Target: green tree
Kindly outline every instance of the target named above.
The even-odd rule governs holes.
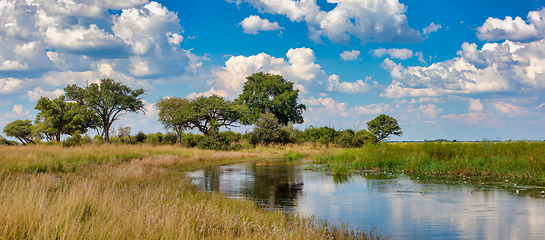
[[[280,143],[284,142],[283,136],[287,134],[281,134],[286,131],[281,131],[281,126],[275,116],[271,113],[262,113],[260,119],[256,122],[256,126],[254,130],[250,135],[250,143],[255,145],[256,144],[261,144]]]
[[[268,73],[258,72],[246,78],[247,80],[244,84],[243,91],[235,101],[239,104],[247,106],[250,112],[243,122],[248,123],[254,123],[260,118],[262,113],[269,112],[275,115],[281,125],[295,124],[300,124],[304,121],[302,114],[306,107],[304,104],[298,104],[297,101],[299,90],[294,90],[292,82],[287,81],[281,76]]]
[[[164,126],[168,130],[173,130],[177,136],[176,141],[177,145],[181,145],[181,138],[183,131],[190,127],[190,123],[187,117],[193,114],[187,114],[187,109],[189,106],[190,100],[186,99],[174,97],[162,99],[155,104],[155,106],[158,110],[158,114],[159,120]]]
[[[375,137],[373,143],[375,144],[380,142],[386,139],[391,135],[401,136],[402,132],[397,120],[389,115],[381,114],[372,120],[367,123],[368,129]]]
[[[8,136],[16,138],[24,145],[28,144],[26,143],[31,143],[36,144],[31,138],[33,137],[34,133],[34,128],[31,120],[16,120],[4,126],[3,132]]]
[[[74,84],[68,86],[64,89],[68,100],[75,101],[84,106],[92,112],[94,117],[93,127],[99,135],[103,137],[105,142],[109,144],[109,137],[110,129],[114,122],[120,118],[124,114],[130,112],[140,112],[144,113],[144,104],[139,97],[145,92],[144,89],[132,89],[121,83],[109,78],[100,79],[100,84],[94,83],[88,85],[84,88],[78,86]]]
[[[83,133],[87,132],[87,128],[92,127],[92,113],[82,106],[76,103],[66,101],[65,96],[61,96],[52,100],[42,96],[34,108],[40,111],[37,116],[35,121],[37,125],[37,131],[44,134],[48,140],[56,139],[56,141],[60,141],[61,135],[64,134],[72,135],[77,131]]]
[[[219,127],[226,127],[228,130],[231,127],[238,127],[237,125],[242,117],[248,113],[247,108],[233,102],[226,100],[218,96],[214,95],[209,97],[201,97],[191,100],[187,108],[181,108],[177,116],[184,116],[182,118],[189,128],[193,129],[197,129],[206,136],[214,136],[219,132]]]

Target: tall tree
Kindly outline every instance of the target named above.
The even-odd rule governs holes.
[[[229,129],[231,127],[236,127],[240,120],[247,112],[247,108],[233,102],[225,100],[221,97],[215,95],[208,97],[201,97],[191,100],[188,108],[184,108],[179,112],[180,116],[184,116],[190,128],[197,128],[202,133],[207,136],[217,133],[220,127],[225,127]]]
[[[166,129],[170,129],[174,131],[177,135],[177,145],[181,145],[181,135],[186,129],[190,127],[190,123],[187,118],[190,114],[183,114],[188,112],[183,110],[188,109],[190,102],[188,99],[174,97],[162,99],[155,104],[155,106],[158,110],[159,121],[163,124]]]
[[[48,140],[56,139],[55,140],[60,142],[61,135],[64,134],[73,135],[77,130],[83,133],[87,132],[87,129],[92,126],[92,113],[83,106],[79,105],[78,103],[66,101],[66,97],[64,95],[52,100],[45,97],[40,98],[35,107],[35,109],[40,111],[36,118],[37,130],[45,135]]]
[[[389,115],[381,114],[372,120],[367,123],[369,132],[371,132],[375,137],[373,143],[375,144],[380,142],[386,139],[391,135],[401,136],[403,132],[402,132],[397,120]]]
[[[115,121],[116,121],[124,114],[130,112],[140,112],[144,113],[144,104],[139,97],[145,92],[144,89],[132,89],[121,83],[109,78],[100,79],[100,84],[94,83],[90,84],[83,88],[74,84],[66,86],[65,91],[68,100],[76,101],[84,106],[92,112],[94,116],[94,121],[93,128],[95,128],[99,135],[103,137],[106,143],[109,143],[109,137],[110,129]]]
[[[275,115],[281,125],[294,124],[300,124],[304,122],[302,114],[306,107],[304,104],[298,104],[297,101],[299,90],[293,90],[293,83],[286,80],[281,76],[268,73],[258,72],[246,78],[247,80],[244,84],[243,91],[235,101],[249,108],[250,112],[246,118],[244,123],[254,123],[260,118],[262,113],[269,112]]]
[[[28,144],[26,143],[31,143],[36,144],[31,138],[33,137],[34,133],[33,125],[31,120],[16,120],[4,126],[3,132],[8,136],[16,138],[24,145]]]

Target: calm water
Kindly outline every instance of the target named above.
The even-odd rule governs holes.
[[[310,167],[317,167],[307,162],[263,161],[249,164],[215,167],[197,171],[188,174],[199,188],[208,191],[221,192],[233,198],[248,198],[254,200],[263,207],[288,211],[338,224],[343,223],[355,230],[368,231],[372,229],[384,236],[403,239],[545,239],[545,199],[538,188],[527,188],[511,185],[507,187],[499,185],[491,186],[470,183],[471,178],[447,179],[427,179],[421,176],[407,176],[403,174],[373,173],[363,173],[339,179],[320,172],[305,170]]]

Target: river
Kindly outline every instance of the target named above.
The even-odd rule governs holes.
[[[213,192],[220,192],[230,197],[251,199],[264,208],[281,210],[307,216],[314,216],[319,220],[338,225],[343,224],[356,231],[373,231],[384,237],[399,239],[545,239],[545,188],[518,186],[507,181],[505,184],[486,184],[465,176],[440,178],[394,173],[359,172],[348,177],[337,178],[316,170],[322,167],[303,160],[298,161],[264,160],[245,164],[212,167],[188,173],[195,185],[202,190]]]

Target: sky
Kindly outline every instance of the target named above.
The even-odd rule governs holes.
[[[366,123],[381,113],[397,118],[404,135],[389,140],[403,141],[443,139],[454,140],[540,140],[545,138],[545,17],[545,1],[531,0],[432,1],[426,0],[184,0],[155,1],[141,0],[0,0],[0,128],[17,119],[35,119],[37,112],[33,107],[41,96],[53,98],[63,94],[67,84],[85,85],[107,77],[116,79],[133,88],[144,88],[145,114],[128,114],[114,124],[114,128],[131,126],[133,135],[139,131],[149,133],[166,131],[158,121],[155,103],[166,96],[192,98],[214,94],[233,100],[240,94],[246,77],[257,72],[280,74],[299,90],[299,102],[308,106],[303,115],[305,122],[294,127],[300,128],[328,126],[337,129],[366,129]],[[252,127],[233,128],[241,133]]]

